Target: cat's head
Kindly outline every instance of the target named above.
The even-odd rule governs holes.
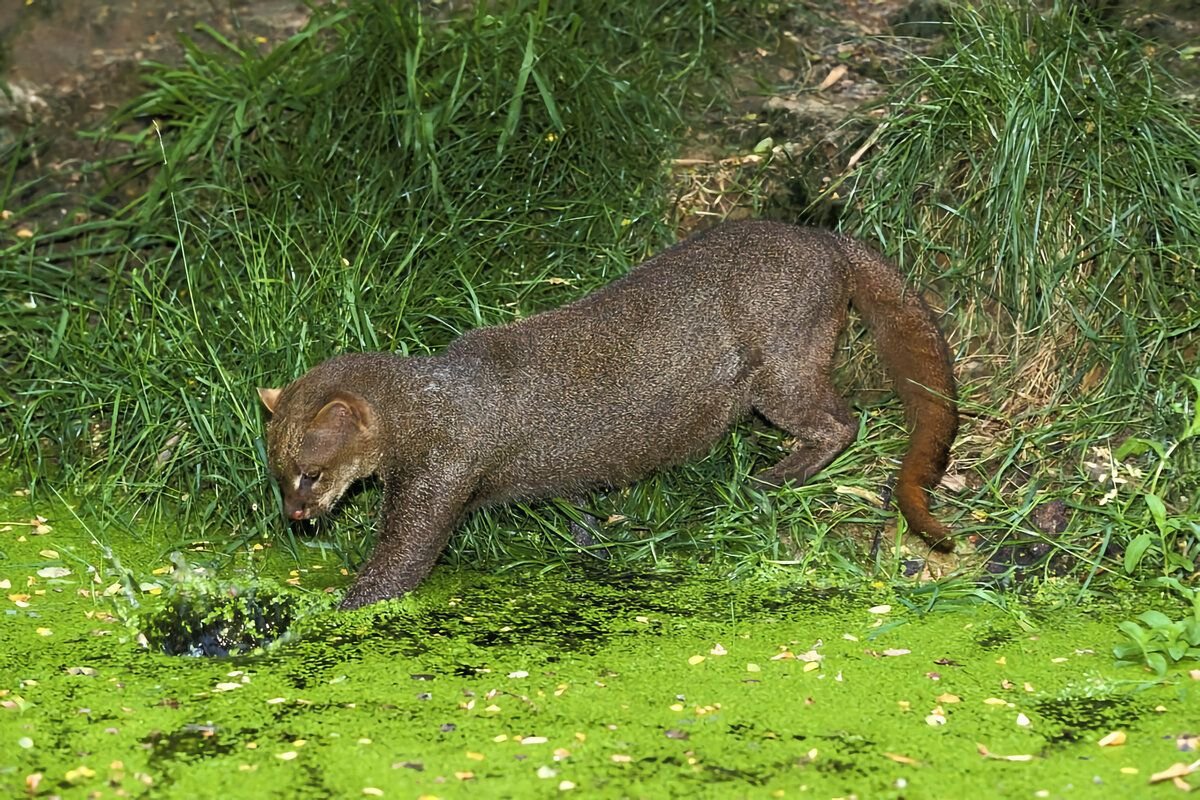
[[[307,520],[329,512],[353,482],[372,474],[378,469],[378,418],[372,405],[359,394],[341,389],[330,390],[306,381],[307,375],[285,388],[258,388],[259,398],[272,416],[267,428],[269,466],[283,493],[283,513],[288,520]]]

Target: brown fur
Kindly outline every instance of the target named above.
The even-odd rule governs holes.
[[[894,492],[909,526],[939,550],[953,548],[949,530],[930,515],[927,492],[943,474],[957,423],[951,355],[929,309],[886,260],[862,243],[829,232],[761,221],[725,224],[678,244],[613,283],[573,303],[517,322],[468,332],[437,356],[408,358],[379,353],[343,355],[327,360],[284,389],[258,390],[272,417],[268,430],[271,467],[283,490],[285,515],[302,520],[328,511],[353,480],[378,473],[384,488],[377,547],[342,603],[349,609],[408,592],[427,575],[460,519],[475,508],[520,498],[570,495],[589,488],[627,484],[662,466],[705,452],[743,415],[753,410],[797,439],[793,451],[760,477],[770,484],[801,483],[823,468],[854,439],[856,427],[829,377],[850,302],[869,325],[904,405],[913,435]]]

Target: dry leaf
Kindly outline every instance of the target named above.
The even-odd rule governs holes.
[[[959,474],[951,474],[947,473],[939,482],[939,488],[945,489],[955,493],[962,493],[966,488],[966,482],[964,477]]]
[[[1153,784],[1167,780],[1174,780],[1190,774],[1200,767],[1200,760],[1189,765],[1181,762],[1176,762],[1166,769],[1151,775],[1149,782]]]
[[[838,65],[832,69],[829,73],[817,88],[819,91],[827,89],[834,85],[844,77],[848,71],[846,65]]]
[[[883,755],[888,758],[898,763],[910,765],[920,765],[919,761],[910,757],[898,754],[888,752],[884,752]]]
[[[74,769],[70,770],[65,773],[65,777],[68,782],[74,783],[82,779],[89,779],[95,776],[95,771],[84,765],[82,765]]]
[[[1025,762],[1032,761],[1034,757],[1028,754],[1002,755],[991,753],[986,746],[981,743],[977,743],[977,750],[982,757],[1013,762]]]
[[[878,494],[863,488],[852,486],[844,486],[838,485],[834,490],[836,494],[850,495],[860,498],[875,507],[883,506],[882,498]]]

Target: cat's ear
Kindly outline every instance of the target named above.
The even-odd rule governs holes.
[[[268,412],[273,414],[277,405],[282,388],[267,388],[259,387],[257,391],[261,401]]]
[[[332,394],[329,400],[313,418],[312,427],[332,430],[336,429],[349,430],[351,426],[359,432],[367,432],[373,428],[375,421],[375,413],[370,403],[357,394],[346,391],[337,391]]]

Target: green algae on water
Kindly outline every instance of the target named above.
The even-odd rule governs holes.
[[[276,645],[214,657],[173,656],[140,642],[133,622],[183,612],[178,593],[139,591],[136,614],[125,591],[111,593],[100,547],[64,508],[52,508],[47,535],[5,531],[0,576],[6,588],[0,638],[0,792],[5,796],[119,797],[551,797],[867,797],[1030,796],[1113,797],[1145,794],[1150,774],[1196,757],[1184,750],[1195,734],[1196,682],[1176,674],[1160,684],[1144,670],[1114,665],[1115,617],[1099,600],[1085,609],[1062,607],[1032,623],[1001,607],[964,598],[921,610],[885,585],[813,588],[780,571],[731,581],[703,572],[640,574],[608,570],[489,574],[440,568],[416,594],[356,612],[338,613],[309,570],[305,589],[261,580],[264,570],[224,569],[210,587],[260,587],[295,611]],[[150,587],[163,559],[152,550],[109,542],[137,587]],[[1100,747],[1098,741],[1115,729],[1126,733],[1123,747]]]

